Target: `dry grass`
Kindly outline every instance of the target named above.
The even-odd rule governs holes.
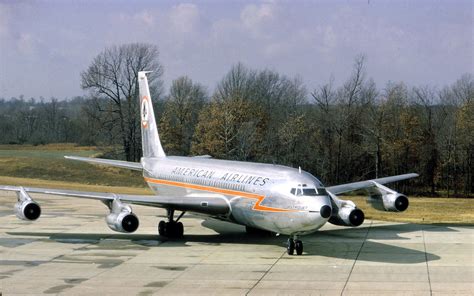
[[[360,196],[351,196],[347,198],[343,197],[340,198],[352,200],[363,210],[367,219],[402,222],[419,223],[427,224],[436,223],[451,223],[474,224],[474,199],[464,198],[441,198],[413,197],[409,198],[410,204],[409,208],[404,212],[386,212],[373,209],[370,205],[366,203],[366,197]]]
[[[127,194],[152,194],[151,190],[145,187],[141,188],[134,187],[114,186],[92,185],[80,183],[67,182],[63,181],[56,181],[36,179],[11,177],[0,176],[0,184],[5,185],[18,186],[33,187],[50,188],[63,189],[76,190],[98,192],[109,192]]]
[[[77,147],[70,144],[54,144],[56,145],[36,146],[0,145],[0,176],[4,176],[20,178],[79,183],[91,185],[118,186],[146,187],[140,172],[104,166],[94,165],[65,159],[64,155],[85,156],[89,157],[100,153],[92,147]]]

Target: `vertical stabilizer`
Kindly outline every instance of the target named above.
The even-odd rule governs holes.
[[[164,157],[166,156],[162,147],[159,136],[152,103],[146,73],[149,73],[149,71],[139,71],[138,74],[139,91],[140,101],[140,113],[141,123],[142,143],[143,157]]]

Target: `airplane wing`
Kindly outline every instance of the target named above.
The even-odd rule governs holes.
[[[119,194],[104,192],[92,192],[56,189],[10,186],[0,186],[0,190],[20,192],[19,191],[23,190],[28,193],[36,193],[83,198],[97,200],[104,202],[111,201],[118,199],[123,202],[139,205],[163,208],[169,208],[180,211],[188,211],[210,215],[218,215],[227,214],[230,209],[228,203],[224,198],[217,196],[189,196],[183,197],[152,195],[135,195]]]
[[[96,158],[83,157],[73,156],[65,156],[66,159],[74,160],[79,161],[91,163],[117,167],[141,171],[143,170],[141,163],[115,160]]]
[[[412,178],[418,177],[419,175],[415,173],[406,174],[381,178],[363,181],[357,182],[338,185],[334,186],[326,187],[326,190],[334,194],[338,194],[352,191],[372,187],[376,185],[373,183],[384,184],[404,180]]]

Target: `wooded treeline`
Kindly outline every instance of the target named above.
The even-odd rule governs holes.
[[[138,107],[137,71],[144,69],[156,69],[149,77],[161,136],[165,150],[170,155],[210,155],[217,158],[283,164],[304,169],[319,177],[326,185],[411,172],[418,172],[421,176],[412,182],[413,192],[436,195],[440,191],[457,196],[472,196],[474,192],[474,79],[471,74],[463,74],[454,84],[441,88],[430,86],[409,87],[403,82],[389,82],[380,88],[367,76],[364,56],[357,56],[344,83],[336,86],[333,78],[313,89],[308,89],[299,78],[291,78],[271,70],[251,69],[239,63],[233,66],[212,91],[185,76],[175,79],[166,95],[161,80],[163,71],[158,60],[158,49],[150,44],[129,44],[105,49],[81,75],[83,89],[91,91],[89,97],[78,97],[71,100],[49,100],[16,98],[0,99],[0,143],[37,144],[60,142],[73,142],[83,145],[98,145],[119,147],[123,159],[137,161],[140,157],[140,135]]]

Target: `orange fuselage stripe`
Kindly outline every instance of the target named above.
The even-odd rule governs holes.
[[[224,194],[227,195],[237,196],[250,199],[256,199],[257,201],[254,206],[253,210],[261,211],[274,212],[295,212],[298,210],[294,210],[278,208],[269,207],[261,205],[265,197],[266,196],[251,193],[214,187],[200,185],[181,182],[159,179],[144,177],[145,181],[152,183],[173,186],[183,188],[205,191]]]

